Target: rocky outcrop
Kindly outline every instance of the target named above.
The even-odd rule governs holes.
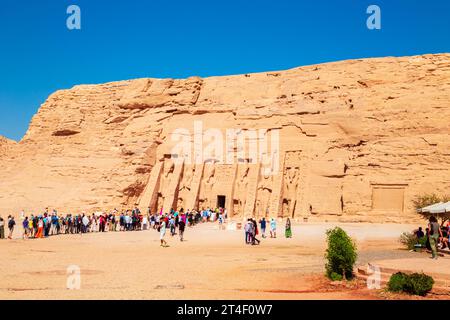
[[[7,156],[10,151],[14,148],[17,143],[14,141],[6,138],[2,136],[0,136],[0,157],[5,156]]]
[[[214,206],[223,201],[231,215],[249,215],[292,216],[300,219],[358,221],[402,221],[415,219],[411,199],[418,194],[426,192],[449,192],[450,182],[450,54],[438,54],[412,57],[352,60],[298,68],[285,71],[210,78],[168,79],[139,79],[96,85],[83,85],[53,93],[35,115],[24,138],[18,143],[0,139],[0,211],[6,213],[55,207],[65,212],[117,208],[136,204],[158,210],[167,202],[181,207],[194,202],[196,207]],[[253,130],[260,129],[268,136],[276,130],[279,134],[279,167],[276,174],[254,174],[257,164],[249,163],[250,155],[231,164],[221,163],[213,159],[202,159],[208,164],[184,165],[181,173],[174,164],[172,132],[183,131],[192,141],[197,123],[202,125],[202,130],[214,129],[225,134],[227,129]],[[202,172],[189,172],[196,167],[202,167]],[[175,166],[178,171],[175,178],[171,179]],[[152,170],[160,170],[160,178]],[[234,158],[240,150],[233,150]]]

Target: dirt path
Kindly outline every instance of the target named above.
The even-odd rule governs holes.
[[[1,257],[0,262],[0,299],[47,299],[51,298],[66,299],[371,299],[380,298],[378,292],[367,290],[364,283],[354,283],[347,286],[333,285],[323,277],[325,241],[324,232],[331,224],[321,224],[294,226],[294,239],[286,239],[280,235],[277,239],[264,239],[260,246],[245,246],[243,231],[219,231],[214,224],[205,224],[186,231],[185,242],[181,243],[177,237],[166,236],[171,247],[161,249],[157,232],[151,231],[60,236],[41,240],[16,240],[0,242]],[[364,225],[349,225],[343,226],[357,240],[360,251],[360,260],[394,258],[408,254],[398,248],[397,235],[411,226],[373,225],[370,230]],[[79,266],[81,274],[81,290],[70,290],[66,289],[67,277],[67,268],[72,265]]]

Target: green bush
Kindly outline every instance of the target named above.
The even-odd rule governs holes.
[[[434,281],[432,277],[425,274],[413,273],[408,278],[408,280],[405,286],[405,292],[412,294],[421,296],[425,296],[427,293],[431,291],[434,284]]]
[[[343,229],[337,227],[326,231],[328,246],[325,256],[327,260],[326,267],[326,274],[329,279],[333,280],[352,279],[354,275],[353,272],[354,264],[356,263],[357,255],[356,246],[354,242],[346,233]]]
[[[434,284],[433,278],[425,274],[414,273],[410,275],[400,272],[392,275],[387,285],[387,289],[392,292],[403,292],[414,295],[424,296],[431,291]]]
[[[427,237],[425,236],[419,239],[418,240],[417,236],[413,233],[403,232],[400,237],[400,241],[407,249],[411,250],[415,249],[415,244],[419,244],[423,247],[427,246],[426,245]]]
[[[418,240],[418,242],[421,246],[421,247],[425,248],[426,247],[427,237],[425,236],[421,238]]]
[[[409,250],[413,250],[415,245],[418,243],[418,240],[416,236],[412,233],[405,232],[401,234],[400,238],[400,242]]]
[[[329,280],[336,281],[341,281],[343,280],[343,276],[342,275],[335,272],[332,272],[329,277],[331,279]]]
[[[406,284],[408,275],[404,273],[400,272],[399,272],[392,275],[387,285],[388,290],[392,292],[403,292]]]

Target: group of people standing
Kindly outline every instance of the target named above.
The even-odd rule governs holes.
[[[195,210],[179,211],[171,209],[169,213],[164,213],[162,208],[159,213],[151,213],[149,207],[146,215],[142,214],[138,207],[131,210],[125,210],[120,213],[115,209],[107,213],[94,213],[90,215],[83,213],[76,215],[69,214],[61,215],[54,209],[50,214],[47,208],[43,214],[26,216],[23,210],[20,215],[23,231],[22,235],[23,239],[34,238],[41,238],[63,234],[80,234],[96,232],[136,231],[153,229],[159,231],[161,247],[168,247],[165,237],[168,229],[171,236],[179,235],[180,241],[184,240],[185,227],[194,225],[201,222],[218,222],[221,228],[227,218],[227,212],[223,208]],[[273,217],[269,222],[265,218],[259,219],[259,228],[256,219],[249,218],[244,226],[246,244],[258,245],[261,241],[257,238],[260,229],[262,238],[266,238],[266,228],[269,227],[271,238],[277,238],[277,222]],[[8,216],[7,223],[0,216],[0,239],[5,239],[5,223],[9,231],[8,236],[11,240],[16,223],[14,216]],[[292,238],[291,222],[288,217],[285,228],[285,238]]]
[[[181,241],[183,241],[185,226],[193,226],[201,221],[206,222],[214,222],[218,220],[221,223],[225,222],[226,210],[220,208],[212,209],[208,208],[200,211],[192,210],[187,210],[185,213],[182,208],[180,211],[170,210],[170,213],[163,214],[163,209],[158,213],[152,213],[149,207],[146,214],[142,214],[138,207],[133,208],[135,209],[124,210],[120,213],[116,208],[108,213],[105,212],[88,214],[83,213],[75,215],[70,214],[60,215],[55,209],[50,213],[48,208],[41,214],[26,216],[23,210],[20,214],[21,225],[23,226],[22,239],[39,238],[45,238],[51,236],[65,234],[80,234],[96,232],[129,231],[135,231],[155,229],[160,233],[161,245],[168,245],[164,238],[167,228],[172,236],[176,235],[177,229]],[[11,214],[6,222],[0,215],[0,239],[5,239],[5,227],[8,227],[8,239],[12,239],[16,224],[15,218]]]
[[[260,240],[256,237],[259,233],[258,224],[255,219],[249,218],[246,223],[244,227],[245,235],[245,240],[246,244],[256,245],[260,245]],[[276,238],[277,234],[277,221],[273,218],[268,222],[264,217],[259,220],[259,222],[261,233],[262,238],[266,238],[266,232],[267,224],[269,224],[270,230],[270,238]],[[286,222],[285,229],[285,238],[292,238],[292,226],[289,217]]]
[[[25,216],[24,211],[20,213],[21,224],[23,228],[22,239],[37,238],[43,238],[56,235],[65,234],[81,234],[91,232],[124,231],[138,231],[146,228],[148,218],[141,214],[138,208],[131,210],[126,210],[120,213],[115,209],[108,213],[100,213],[88,215],[84,213],[73,215],[71,214],[61,215],[54,209],[50,214],[47,208],[44,213],[35,215]],[[11,239],[13,234],[16,223],[13,216],[8,216],[9,239]],[[4,238],[4,222],[2,217],[0,217],[0,238]]]
[[[425,247],[432,252],[431,258],[436,259],[438,258],[438,249],[446,249],[450,250],[450,221],[447,221],[447,226],[440,225],[435,217],[431,216],[429,219],[429,224],[425,231],[420,227],[414,233],[419,241],[424,238],[425,243]]]

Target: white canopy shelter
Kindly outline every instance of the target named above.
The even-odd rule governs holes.
[[[446,213],[450,212],[450,201],[446,203],[444,203],[438,204],[434,207],[429,210],[430,213],[435,214],[439,214]]]
[[[431,210],[433,210],[437,208],[443,204],[441,201],[440,203],[438,203],[431,205],[428,206],[417,210],[418,212],[425,213],[431,213]]]

